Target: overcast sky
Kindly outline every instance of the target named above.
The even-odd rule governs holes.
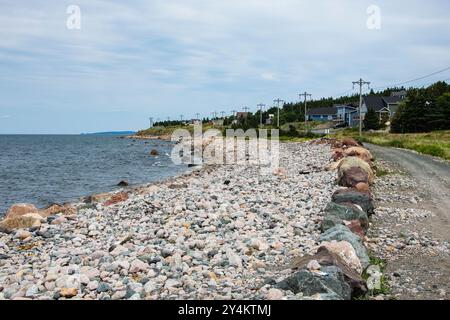
[[[299,93],[307,90],[316,98],[350,92],[352,82],[362,77],[375,87],[398,83],[450,67],[450,0],[369,1],[359,0],[352,1],[322,0],[311,1],[289,0],[222,0],[74,1],[1,0],[0,5],[0,133],[70,133],[138,129],[148,126],[148,118],[178,118],[181,113],[188,119],[197,112],[207,117],[213,111],[243,110],[244,105],[255,111],[257,103],[271,104],[274,98],[296,101]],[[81,29],[67,29],[68,5],[78,5],[81,11]],[[370,5],[377,5],[381,11],[381,29],[368,29],[367,20],[374,17],[366,12]],[[450,70],[413,84],[424,85],[440,80],[450,79]]]

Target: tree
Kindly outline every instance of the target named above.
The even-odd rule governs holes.
[[[364,121],[363,119],[364,130],[376,130],[380,129],[380,124],[379,117],[373,108],[370,108],[365,116]]]
[[[430,118],[429,123],[433,130],[443,130],[450,129],[450,93],[445,93],[438,97],[435,102],[435,110]]]

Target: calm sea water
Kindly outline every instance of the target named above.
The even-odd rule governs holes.
[[[135,185],[157,181],[186,172],[186,166],[173,164],[169,156],[173,146],[171,142],[155,140],[139,140],[121,139],[116,136],[84,135],[0,135],[0,215],[4,214],[11,204],[23,202],[32,203],[39,207],[44,207],[52,203],[61,203],[74,200],[90,194],[111,191],[117,189],[117,183],[122,180],[127,180],[131,185]],[[151,149],[157,149],[160,154],[156,157],[150,156]]]

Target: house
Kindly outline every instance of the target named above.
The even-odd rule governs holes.
[[[310,121],[331,121],[337,118],[337,108],[333,106],[334,107],[326,107],[314,108],[307,110],[307,120]]]
[[[336,117],[335,121],[339,124],[341,123],[345,124],[350,127],[354,126],[354,118],[355,114],[357,114],[358,110],[358,106],[351,104],[342,104],[338,105],[335,105],[336,111]]]
[[[307,110],[307,121],[332,121],[338,124],[346,124],[347,126],[354,127],[359,125],[359,105],[350,103],[351,104],[336,104],[331,107],[314,108]],[[363,98],[361,110],[361,118],[363,119],[370,108],[373,108],[379,116],[380,122],[387,122],[396,112],[400,103],[406,98],[407,91],[403,90],[404,91],[392,92],[390,96],[378,96],[374,95],[364,96]]]
[[[369,109],[374,109],[379,116],[380,121],[388,121],[396,112],[400,103],[406,98],[406,93],[402,91],[398,92],[394,92],[389,96],[376,96],[372,95],[363,97],[363,102],[361,110],[363,120],[365,115]]]
[[[307,121],[331,121],[337,124],[345,124],[348,126],[354,126],[354,120],[356,114],[357,116],[358,107],[353,104],[336,104],[331,107],[315,108],[307,110]]]

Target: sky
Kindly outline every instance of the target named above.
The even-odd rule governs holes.
[[[118,130],[136,130],[148,127],[149,117],[164,119],[193,118],[198,111],[202,117],[211,116],[211,112],[238,110],[248,107],[255,112],[259,102],[271,106],[276,98],[297,102],[300,92],[308,91],[315,99],[352,92],[352,82],[362,78],[376,88],[398,83],[450,67],[450,2],[446,0],[371,1],[361,0],[317,0],[313,1],[291,0],[135,0],[121,1],[1,0],[0,5],[0,134],[47,134],[92,132]],[[450,78],[450,70],[410,84],[420,86]],[[74,4],[79,10],[79,20],[70,9]]]

